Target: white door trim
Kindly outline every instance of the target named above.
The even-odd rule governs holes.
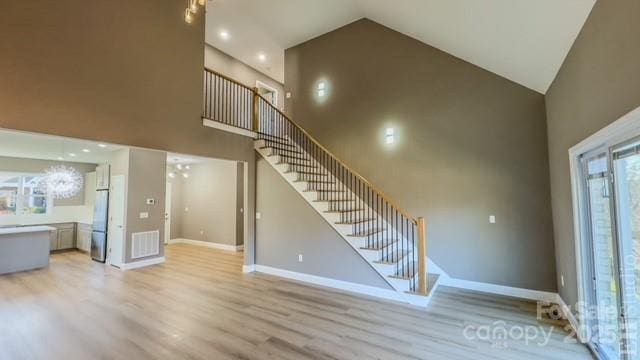
[[[277,89],[259,80],[256,80],[256,87],[258,88],[262,88],[273,92],[274,94],[274,102],[272,105],[277,108],[278,106],[278,96],[279,94]]]
[[[580,156],[592,150],[602,147],[610,147],[623,142],[632,138],[640,136],[640,106],[569,149],[569,153],[573,216],[574,230],[574,241],[576,262],[578,301],[583,303],[587,297],[584,282],[585,264],[583,260],[585,250],[584,241],[585,243],[587,233],[583,201],[581,201],[581,195],[585,190],[580,178],[581,174]],[[585,321],[583,313],[578,313],[577,322],[582,325]],[[577,334],[584,337],[585,334]]]

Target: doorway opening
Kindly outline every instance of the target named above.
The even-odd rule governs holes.
[[[165,236],[164,241],[166,245],[181,243],[232,251],[242,251],[244,247],[246,198],[245,179],[245,163],[240,162],[172,153],[167,154],[167,178],[165,198]]]
[[[278,108],[278,90],[258,80],[256,82],[256,87],[258,94],[264,98],[275,107]]]

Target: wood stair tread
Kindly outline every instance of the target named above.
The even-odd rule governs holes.
[[[340,210],[325,211],[325,213],[347,213],[354,212],[365,211],[365,209],[361,208],[357,208],[359,209]]]
[[[407,256],[411,254],[412,253],[406,250],[403,250],[399,252],[402,255],[396,256],[397,252],[393,252],[387,256],[387,259],[379,260],[374,261],[374,263],[386,265],[393,265],[397,264],[402,261],[404,261]]]
[[[308,180],[295,180],[294,183],[307,182],[311,183],[324,184],[335,184],[335,182],[331,181],[326,181]]]
[[[303,192],[313,192],[330,193],[343,193],[347,191],[343,190],[337,190],[319,189],[310,189],[306,190],[303,190]]]
[[[393,240],[389,242],[382,242],[378,244],[371,246],[360,247],[360,249],[367,250],[373,250],[377,251],[382,250],[390,246],[393,246],[397,241],[398,240]]]
[[[279,154],[273,154],[268,156],[279,156],[283,158],[300,160],[301,161],[305,161],[310,162],[311,160],[307,158],[294,156]]]

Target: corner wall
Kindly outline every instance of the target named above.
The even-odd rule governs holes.
[[[573,46],[546,96],[547,120],[555,243],[559,285],[560,276],[564,276],[565,286],[558,285],[560,294],[566,303],[573,306],[578,301],[574,234],[568,149],[640,105],[640,20],[640,3],[636,0],[624,0],[606,1],[596,1],[590,16]]]
[[[544,99],[542,95],[369,20],[363,19],[287,50],[285,54],[285,85],[292,94],[285,107],[292,118],[347,164],[368,179],[414,216],[427,218],[428,257],[455,278],[530,289],[556,292],[555,261],[552,231]],[[395,143],[390,146],[383,142],[386,127],[395,128]],[[325,81],[327,93],[322,99],[316,96],[317,83]],[[489,215],[496,215],[497,224],[489,224]]]

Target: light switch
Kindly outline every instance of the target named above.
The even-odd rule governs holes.
[[[303,255],[301,254],[298,255],[298,260],[299,262],[303,262]]]
[[[492,224],[496,223],[496,219],[495,215],[490,215],[489,218],[489,222]]]
[[[256,219],[261,219],[261,213],[260,212],[256,212]]]
[[[291,92],[287,92],[286,94],[286,98],[289,99],[293,96],[292,95]]]
[[[141,212],[139,215],[140,219],[145,219],[149,217],[149,213],[147,212]]]
[[[150,198],[146,199],[147,206],[148,205],[155,205],[156,201],[154,198]]]

